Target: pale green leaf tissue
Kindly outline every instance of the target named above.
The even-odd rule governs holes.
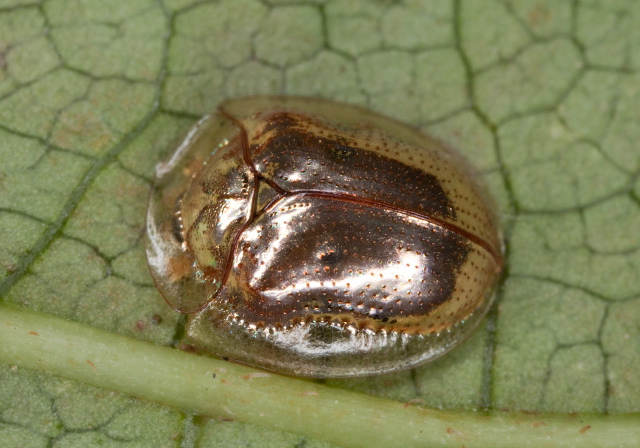
[[[0,0],[0,326],[0,444],[4,447],[357,447],[370,439],[407,446],[420,440],[435,446],[547,446],[632,446],[640,435],[640,49],[640,4],[632,0],[445,0],[441,1],[349,0],[115,0],[107,2],[75,0]],[[457,147],[478,167],[499,203],[508,245],[507,271],[497,303],[482,327],[456,351],[436,362],[408,372],[355,380],[330,380],[320,384],[285,378],[246,377],[252,371],[180,351],[183,320],[163,302],[147,270],[143,245],[146,202],[155,167],[193,122],[224,99],[253,94],[291,94],[320,96],[359,104],[422,128]],[[178,385],[170,366],[183,364],[191,372],[222,370],[244,384],[237,392],[244,406],[227,389],[208,389],[206,380],[193,373],[193,383]],[[317,418],[302,411],[301,397],[316,397]],[[409,426],[423,424],[429,438],[420,439]],[[65,348],[38,353],[45,341]],[[199,387],[207,388],[200,401],[188,398]],[[378,420],[363,414],[375,408]],[[492,439],[504,429],[509,435]]]

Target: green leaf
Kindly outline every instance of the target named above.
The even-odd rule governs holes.
[[[0,439],[5,447],[84,446],[357,446],[373,439],[408,447],[411,422],[424,431],[415,437],[424,446],[540,446],[544,443],[575,446],[632,446],[640,437],[640,152],[640,4],[632,0],[513,0],[406,2],[387,0],[266,1],[252,0],[113,0],[105,3],[80,0],[0,0],[0,363]],[[164,303],[148,274],[142,244],[147,196],[156,165],[194,121],[226,98],[262,93],[315,95],[360,104],[417,126],[458,147],[478,166],[499,202],[508,241],[507,274],[488,320],[467,342],[443,359],[409,372],[371,378],[316,383],[276,377],[244,381],[242,401],[210,396],[211,408],[195,406],[201,386],[185,387],[184,377],[155,384],[165,362],[206,369],[222,368],[241,378],[251,370],[169,348],[181,345],[182,318]],[[328,398],[299,420],[294,415],[301,396],[294,391],[312,391]],[[130,364],[132,371],[109,367],[114,358]],[[380,411],[374,424],[364,416],[368,408]],[[512,435],[494,439],[503,429]]]

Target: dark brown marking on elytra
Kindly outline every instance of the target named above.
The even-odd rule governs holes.
[[[250,218],[244,226],[236,233],[223,278],[223,286],[227,281],[232,269],[232,260],[239,249],[238,243],[246,229],[283,199],[294,195],[330,199],[334,201],[394,211],[438,224],[450,236],[444,239],[442,233],[429,240],[432,256],[437,260],[446,260],[447,266],[440,266],[437,272],[433,273],[433,285],[428,301],[424,298],[392,304],[372,313],[371,308],[377,305],[377,300],[365,300],[362,306],[327,304],[327,297],[331,297],[330,288],[322,292],[313,300],[322,305],[315,307],[306,307],[299,297],[273,303],[257,288],[245,281],[244,288],[245,294],[251,290],[253,298],[249,300],[241,294],[230,294],[226,299],[240,307],[242,319],[270,324],[282,321],[283,315],[290,319],[311,314],[346,314],[383,320],[418,315],[426,315],[451,297],[459,268],[464,262],[470,249],[464,238],[474,241],[488,251],[494,258],[498,257],[488,243],[467,231],[449,223],[442,218],[455,218],[455,211],[435,176],[407,166],[392,159],[368,152],[361,148],[346,146],[333,140],[324,138],[318,141],[317,135],[298,131],[288,126],[300,126],[301,118],[283,112],[271,118],[264,132],[274,131],[274,135],[259,147],[249,145],[248,132],[237,118],[227,115],[228,119],[236,122],[240,129],[245,163],[254,174],[256,182],[266,182],[278,192],[273,200],[261,212],[256,209],[257,194],[253,194],[253,205]],[[306,185],[288,190],[276,180],[265,177],[262,167],[252,160],[267,159],[281,167],[290,167],[290,172],[300,172],[300,167],[295,167],[295,162],[304,159],[304,153],[329,156],[323,159],[339,165],[340,159],[347,160],[358,158],[358,162],[352,162],[356,169],[366,166],[372,166],[372,172],[381,173],[408,171],[411,177],[418,179],[419,189],[428,192],[426,198],[414,195],[407,197],[407,203],[399,205],[380,200],[375,196],[371,199],[346,193],[332,193],[310,188],[304,189]],[[379,181],[383,185],[398,183],[398,176]],[[326,171],[340,170],[340,166],[329,166]],[[345,230],[336,228],[331,231],[339,234]],[[428,214],[418,212],[429,206]],[[283,153],[290,155],[286,160],[279,156]]]
[[[285,129],[289,129],[295,126],[299,123],[298,116],[289,112],[281,111],[273,114],[265,120],[266,122],[262,130],[262,133],[265,134],[275,130]]]
[[[398,161],[367,149],[348,145],[346,139],[337,137],[320,137],[315,133],[306,131],[299,118],[291,121],[295,123],[295,127],[274,127],[269,137],[262,145],[250,148],[250,158],[254,161],[256,172],[264,177],[268,169],[267,165],[273,164],[277,167],[276,174],[271,180],[283,190],[311,190],[343,192],[357,196],[389,203],[412,210],[444,218],[455,219],[456,214],[451,202],[442,188],[437,177],[422,170],[408,166]],[[393,195],[398,189],[401,195]]]
[[[393,266],[384,280],[389,286],[380,290],[378,273],[372,278],[369,271],[360,274],[348,271],[356,266],[371,266],[375,271],[377,260],[387,259],[401,241],[393,232],[381,230],[376,232],[377,239],[395,242],[393,246],[353,240],[367,234],[367,223],[373,220],[392,224],[395,230],[411,229],[414,224],[398,220],[386,210],[351,203],[349,214],[338,215],[337,211],[342,205],[340,201],[319,199],[318,216],[339,216],[334,220],[304,220],[305,228],[309,230],[306,235],[294,235],[295,239],[281,241],[281,250],[270,257],[270,271],[262,277],[245,277],[256,270],[249,257],[243,257],[241,263],[246,267],[238,273],[253,292],[251,300],[243,300],[239,316],[248,321],[262,321],[272,325],[286,315],[288,319],[314,314],[325,315],[349,314],[356,318],[387,319],[426,315],[451,298],[459,269],[466,260],[470,247],[466,239],[456,233],[445,230],[433,233],[430,225],[419,230],[412,229],[419,236],[411,251],[422,265],[405,267],[405,259],[399,271]],[[393,292],[394,287],[405,285],[408,278],[416,286],[407,289],[414,295]],[[371,286],[345,287],[351,279],[355,282],[364,277],[371,282]],[[257,243],[269,244],[275,235],[267,230],[263,240]],[[259,254],[264,252],[265,246],[251,247],[251,251]],[[331,233],[341,237],[325,241]],[[404,273],[400,278],[392,278],[395,272]],[[393,298],[386,301],[380,301],[384,294]],[[428,291],[429,295],[418,295],[418,291]],[[362,263],[363,258],[374,262]],[[313,257],[316,248],[320,255]],[[316,286],[304,287],[307,282]],[[274,296],[273,291],[282,291]]]

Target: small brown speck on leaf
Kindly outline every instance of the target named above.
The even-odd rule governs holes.
[[[578,431],[582,434],[583,433],[584,433],[590,429],[591,429],[591,425],[587,425],[583,427]]]
[[[529,23],[534,27],[543,24],[547,22],[551,19],[551,14],[549,10],[543,6],[539,5],[529,11],[528,18]]]
[[[198,351],[198,349],[194,346],[190,344],[179,344],[177,348],[182,351],[189,353],[197,353]]]
[[[411,405],[415,405],[417,406],[426,404],[424,400],[419,398],[414,398],[405,403],[403,407],[406,408],[407,408]]]

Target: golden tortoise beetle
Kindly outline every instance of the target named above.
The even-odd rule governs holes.
[[[147,259],[155,282],[170,306],[190,315],[186,331],[195,344],[220,356],[265,369],[293,375],[317,377],[347,377],[386,373],[410,368],[439,357],[463,340],[478,324],[493,300],[495,284],[503,265],[502,237],[495,207],[466,161],[456,152],[411,127],[359,107],[328,100],[294,97],[250,97],[223,102],[218,111],[201,119],[167,162],[157,166],[157,182],[151,193],[147,222]]]

